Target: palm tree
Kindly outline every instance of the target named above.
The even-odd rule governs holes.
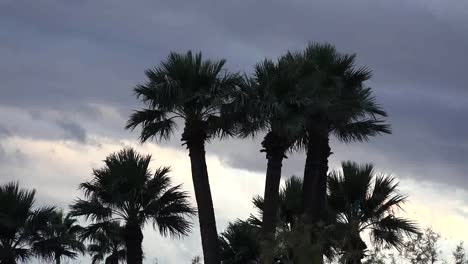
[[[142,228],[146,222],[151,222],[156,229],[156,226],[163,237],[167,235],[180,236],[187,235],[191,228],[191,224],[186,218],[195,214],[195,210],[190,205],[188,194],[181,190],[181,185],[173,186],[168,175],[169,167],[163,167],[156,170],[154,175],[150,172],[149,167],[151,155],[144,156],[136,153],[133,149],[129,148],[112,154],[106,158],[104,167],[93,171],[93,180],[81,184],[80,188],[84,191],[85,199],[78,199],[71,207],[71,215],[76,216],[83,216],[96,222],[111,221],[122,221],[124,225],[124,239],[127,251],[127,264],[141,264],[143,255],[142,248],[143,233]]]
[[[81,236],[83,240],[87,239],[92,243],[88,245],[87,251],[92,255],[92,264],[97,264],[104,260],[104,264],[118,264],[119,262],[124,263],[126,259],[125,240],[124,242],[123,235],[124,227],[117,222],[100,222],[87,226]]]
[[[37,237],[39,232],[45,227],[53,212],[54,207],[46,207],[34,208],[35,198],[35,190],[28,190],[20,188],[18,183],[11,182],[0,186],[0,264],[15,264],[18,260],[25,261],[34,255],[34,253],[31,247]]]
[[[245,221],[238,220],[233,223],[229,223],[229,224],[225,231],[221,233],[219,237],[220,241],[221,254],[222,264],[255,264],[259,263],[260,251],[260,244],[258,243],[259,227]]]
[[[62,211],[55,211],[47,225],[41,233],[38,239],[33,245],[33,248],[37,255],[45,259],[54,260],[56,264],[61,264],[61,259],[65,258],[76,259],[79,253],[83,254],[85,250],[85,246],[79,237],[82,230],[81,226],[77,224],[77,220],[69,215],[64,215]]]
[[[298,94],[302,95],[302,102],[299,106],[305,120],[302,124],[304,129],[295,142],[295,147],[306,150],[306,159],[304,171],[304,181],[302,202],[304,215],[304,224],[312,229],[320,229],[320,223],[325,222],[326,212],[326,185],[328,169],[328,157],[332,154],[329,141],[332,134],[341,141],[348,143],[358,141],[367,141],[371,137],[384,133],[390,133],[390,127],[381,119],[387,115],[376,102],[371,90],[363,84],[371,77],[370,71],[363,67],[355,68],[355,55],[340,54],[331,44],[310,44],[303,52],[293,53],[289,56],[292,61],[296,61],[295,66],[300,77],[297,86]],[[324,254],[318,245],[317,261],[321,260],[319,256]],[[317,239],[312,237],[311,243],[320,244]]]
[[[302,180],[296,176],[291,176],[285,183],[284,187],[281,188],[279,192],[279,203],[277,215],[277,228],[291,230],[300,218],[302,212],[302,208],[301,204],[302,200]],[[255,196],[252,201],[254,206],[257,210],[257,213],[260,217],[253,215],[250,216],[249,221],[252,225],[262,226],[262,217],[263,213],[264,201],[263,197],[259,196]]]
[[[220,261],[217,229],[205,157],[205,143],[214,137],[231,135],[234,131],[232,127],[233,123],[222,115],[225,109],[231,102],[232,95],[238,91],[237,86],[243,79],[237,74],[228,73],[224,68],[225,60],[214,61],[202,59],[201,53],[195,54],[189,51],[185,54],[170,53],[166,60],[161,62],[160,66],[146,71],[148,80],[145,84],[137,86],[134,90],[137,97],[141,99],[146,106],[143,110],[135,111],[129,118],[126,128],[131,130],[141,125],[140,141],[144,142],[152,138],[160,140],[169,140],[175,129],[177,119],[185,123],[181,139],[189,151],[194,189],[197,203],[204,259],[206,264],[218,264]]]
[[[310,103],[303,105],[306,118],[304,133],[297,142],[297,146],[305,148],[307,152],[304,173],[303,205],[307,224],[315,223],[325,214],[326,196],[326,181],[328,170],[328,157],[332,154],[329,142],[331,135],[346,143],[358,141],[367,141],[371,137],[384,133],[391,133],[390,128],[380,117],[386,117],[385,111],[377,104],[370,88],[365,86],[364,82],[370,79],[372,73],[365,67],[355,68],[355,55],[339,54],[331,44],[310,44],[303,53],[296,54],[295,59],[300,60],[301,82],[299,86],[303,89],[300,93],[307,98]]]
[[[293,61],[287,55],[280,58],[276,63],[270,60],[265,60],[255,66],[254,77],[247,82],[251,89],[246,89],[249,99],[239,108],[245,113],[245,117],[240,124],[240,137],[254,136],[257,132],[265,132],[266,134],[262,142],[262,152],[266,152],[267,166],[265,183],[262,232],[264,243],[264,249],[262,249],[262,260],[266,263],[272,263],[271,245],[275,232],[279,199],[279,191],[281,176],[282,163],[288,151],[294,144],[297,135],[301,130],[302,121],[298,106],[302,100],[296,89],[298,78],[295,69],[292,65]]]
[[[404,218],[395,215],[396,211],[405,202],[407,198],[398,193],[398,185],[393,177],[386,175],[376,175],[373,165],[369,164],[359,165],[355,162],[342,162],[342,172],[338,171],[331,172],[328,180],[329,206],[337,214],[337,229],[344,235],[339,243],[339,247],[342,251],[344,260],[348,264],[360,264],[367,247],[365,243],[361,238],[361,233],[368,229],[371,240],[375,246],[392,246],[398,248],[404,244],[404,235],[410,235],[419,233],[418,229],[413,222]]]
[[[312,257],[311,253],[312,245],[305,242],[310,237],[309,233],[313,231],[306,228],[302,221],[302,187],[303,183],[302,179],[292,175],[285,183],[284,187],[282,187],[279,193],[279,205],[277,215],[277,224],[275,240],[273,252],[276,259],[280,260],[286,263],[299,263],[303,260],[310,262]],[[335,233],[334,229],[334,220],[332,214],[324,220],[326,220],[326,226],[324,225],[318,232],[322,240],[324,252],[327,257],[332,257],[332,239],[331,235]],[[261,226],[261,217],[263,213],[264,202],[263,197],[257,196],[253,198],[253,203],[257,211],[257,215],[251,215],[247,222],[255,226]]]

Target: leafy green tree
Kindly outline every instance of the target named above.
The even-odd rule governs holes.
[[[92,257],[92,264],[99,264],[102,260],[106,264],[113,264],[124,263],[126,259],[126,253],[124,237],[124,227],[117,222],[112,222],[102,222],[91,224],[85,228],[81,235],[82,240],[88,240],[91,242],[88,246],[87,251]]]
[[[468,262],[466,255],[465,250],[463,243],[464,242],[460,242],[456,247],[452,254],[453,254],[455,264],[467,264]]]
[[[79,236],[83,229],[77,222],[77,220],[69,215],[64,215],[62,211],[55,211],[44,229],[40,233],[39,237],[33,245],[33,248],[37,255],[47,260],[54,260],[56,264],[60,264],[62,259],[68,258],[71,259],[76,259],[79,254],[83,254],[85,251],[85,246]]]
[[[430,228],[426,228],[423,233],[420,233],[416,236],[411,237],[404,245],[403,250],[403,257],[407,260],[412,264],[429,264],[444,263],[441,258],[438,243],[441,237],[439,234]]]
[[[396,210],[405,202],[407,198],[398,192],[398,185],[393,177],[386,175],[376,175],[373,165],[369,164],[359,165],[355,162],[342,162],[342,171],[335,171],[331,172],[328,179],[329,203],[330,208],[336,213],[337,222],[336,225],[336,232],[341,235],[338,246],[346,263],[351,264],[360,264],[367,246],[361,238],[361,233],[368,229],[371,240],[376,247],[389,246],[400,248],[404,245],[404,241],[405,235],[413,235],[419,232],[414,222],[395,215]]]
[[[39,236],[39,232],[44,229],[52,216],[55,209],[54,207],[43,207],[35,208],[35,190],[28,190],[20,188],[18,183],[8,183],[0,186],[0,264],[14,264],[18,261],[27,261],[35,254],[31,247]]]
[[[259,227],[245,221],[238,220],[235,222],[229,224],[225,231],[220,234],[221,258],[223,264],[255,264],[259,263],[260,253],[259,232]]]
[[[152,222],[162,235],[184,236],[188,234],[191,228],[191,224],[186,218],[195,214],[195,210],[191,207],[188,194],[181,190],[181,185],[173,186],[168,175],[169,167],[158,168],[153,175],[149,168],[151,155],[142,156],[130,148],[112,154],[105,159],[103,168],[93,170],[93,180],[81,184],[80,188],[84,191],[85,199],[78,199],[71,207],[71,215],[76,216],[83,216],[96,222],[115,221],[122,221],[124,225],[124,239],[127,251],[127,264],[141,264],[143,256],[142,247],[143,236],[142,228],[146,222]]]
[[[227,72],[224,67],[225,60],[214,61],[202,59],[201,53],[193,54],[189,51],[185,54],[171,53],[158,67],[145,71],[148,81],[134,89],[136,95],[147,107],[135,112],[130,116],[126,128],[131,129],[141,126],[140,140],[144,142],[149,139],[168,140],[174,132],[176,125],[176,120],[182,121],[184,127],[181,139],[189,151],[195,195],[198,207],[199,220],[205,264],[219,264],[219,252],[218,237],[208,174],[205,157],[205,143],[211,139],[234,134],[233,122],[222,115],[232,102],[233,95],[237,93],[239,84],[242,80],[241,76]]]

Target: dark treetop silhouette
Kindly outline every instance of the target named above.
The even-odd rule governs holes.
[[[0,264],[15,264],[18,260],[27,261],[34,255],[34,251],[31,245],[37,240],[39,233],[45,229],[48,222],[54,214],[55,207],[44,207],[34,208],[35,198],[35,190],[31,190],[21,189],[17,183],[8,183],[0,187]]]
[[[85,228],[81,235],[81,239],[90,241],[87,250],[92,257],[92,264],[97,264],[104,260],[104,264],[118,264],[119,262],[124,263],[126,260],[126,253],[124,237],[124,226],[122,226],[117,222],[109,222],[100,222],[92,224]]]
[[[183,236],[188,234],[191,228],[191,224],[186,218],[196,214],[190,205],[188,194],[181,190],[181,185],[173,186],[168,175],[169,168],[163,167],[156,170],[154,174],[150,172],[149,167],[151,155],[144,156],[137,153],[132,149],[125,149],[106,157],[104,167],[93,171],[93,179],[80,185],[86,199],[78,199],[71,207],[71,214],[75,216],[83,216],[96,222],[111,221],[122,221],[124,225],[124,239],[127,251],[127,264],[141,264],[143,255],[142,248],[143,233],[142,228],[146,222],[151,222],[156,229],[163,235]]]
[[[328,202],[332,211],[336,214],[337,221],[335,230],[338,234],[337,237],[341,237],[338,247],[342,254],[342,260],[348,264],[360,264],[367,247],[359,235],[365,230],[369,230],[371,240],[376,247],[387,245],[399,248],[403,245],[405,235],[417,234],[419,232],[417,227],[414,222],[395,215],[397,211],[406,200],[406,197],[399,194],[397,189],[398,185],[393,177],[385,175],[376,175],[372,164],[359,165],[355,162],[342,162],[342,172],[338,171],[331,172],[328,181],[329,197]]]
[[[223,112],[232,103],[232,99],[238,91],[238,85],[242,82],[242,78],[237,74],[231,74],[224,69],[225,60],[215,61],[203,60],[201,53],[193,54],[189,51],[185,54],[171,53],[158,67],[145,71],[148,81],[134,89],[136,95],[147,106],[143,110],[137,111],[130,116],[127,127],[133,129],[141,125],[140,141],[144,142],[152,138],[163,140],[168,140],[174,131],[177,118],[184,122],[182,140],[188,149],[191,163],[192,177],[198,209],[199,220],[205,264],[220,264],[218,237],[211,193],[205,157],[205,143],[212,138],[226,136],[234,134],[233,122],[223,116]]]
[[[63,211],[55,211],[45,227],[39,234],[37,241],[33,243],[33,248],[36,254],[47,260],[53,260],[56,264],[60,264],[62,259],[68,258],[71,259],[76,259],[79,254],[83,254],[85,251],[85,246],[80,237],[83,228],[79,225],[77,220],[69,215],[64,215]]]

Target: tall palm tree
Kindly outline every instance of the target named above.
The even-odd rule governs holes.
[[[191,228],[191,224],[186,218],[195,214],[195,210],[190,205],[187,193],[181,190],[181,185],[173,186],[168,175],[169,167],[158,168],[153,175],[149,168],[151,155],[142,156],[132,149],[128,148],[107,157],[103,168],[93,170],[93,180],[81,184],[80,188],[84,191],[85,199],[78,199],[71,207],[71,215],[76,216],[83,216],[97,222],[110,221],[122,221],[124,225],[124,238],[127,251],[127,264],[141,264],[143,256],[142,247],[143,236],[142,229],[146,222],[152,222],[162,235],[184,236],[188,234]]]
[[[85,246],[79,236],[82,230],[81,226],[77,224],[77,220],[69,215],[64,215],[62,211],[55,211],[47,225],[40,233],[38,240],[33,244],[33,248],[37,255],[45,259],[54,260],[56,264],[60,264],[62,259],[66,258],[75,259],[79,253],[83,254],[85,250]]]
[[[231,135],[233,131],[232,122],[221,115],[225,108],[232,103],[231,97],[238,90],[237,86],[243,79],[237,74],[231,74],[225,70],[225,60],[214,61],[202,59],[201,53],[193,54],[189,51],[185,54],[171,53],[158,67],[145,71],[148,81],[134,89],[135,94],[145,103],[146,107],[142,110],[136,111],[130,116],[126,128],[131,130],[141,125],[140,141],[144,142],[150,139],[169,140],[175,129],[177,119],[184,123],[184,127],[181,139],[189,151],[194,189],[197,203],[204,259],[206,264],[218,264],[220,261],[217,229],[205,157],[205,143],[214,137]]]
[[[55,208],[51,207],[45,207],[35,208],[35,190],[28,190],[20,188],[18,183],[11,182],[0,186],[0,264],[15,264],[18,260],[25,261],[34,255],[32,245],[37,238],[39,233],[47,224]]]
[[[288,151],[293,147],[297,135],[301,130],[302,121],[298,106],[302,99],[296,88],[298,79],[294,68],[290,64],[295,61],[289,60],[288,56],[283,56],[276,62],[265,60],[255,66],[254,77],[247,82],[251,88],[246,90],[249,98],[240,108],[245,113],[245,117],[240,124],[240,137],[252,136],[259,132],[265,132],[266,134],[262,142],[262,152],[266,152],[267,166],[265,184],[262,226],[262,232],[264,243],[264,249],[262,249],[262,260],[266,263],[272,263],[271,246],[276,226],[276,218],[279,202],[279,190],[281,177],[282,163]]]
[[[417,226],[411,221],[395,215],[396,212],[407,199],[398,192],[398,185],[393,177],[386,175],[376,175],[373,165],[369,164],[359,165],[355,162],[342,162],[342,171],[332,171],[328,179],[329,206],[337,214],[337,229],[343,234],[338,247],[342,250],[343,258],[347,264],[360,264],[367,247],[365,243],[361,238],[361,233],[367,230],[374,245],[379,246],[386,245],[398,248],[404,244],[404,235],[416,234],[419,233]]]
[[[389,125],[385,124],[383,119],[387,115],[377,103],[370,88],[363,83],[371,77],[370,71],[366,68],[355,67],[355,55],[340,54],[331,44],[311,44],[302,52],[292,53],[290,57],[295,63],[300,76],[297,89],[302,98],[303,103],[299,105],[304,116],[303,131],[296,141],[295,147],[306,150],[306,160],[304,170],[304,181],[302,202],[304,215],[304,224],[312,229],[320,229],[320,223],[325,221],[326,214],[326,185],[328,169],[328,157],[332,154],[329,142],[330,137],[334,135],[337,139],[346,143],[358,141],[366,141],[379,134],[391,132]],[[323,252],[320,248],[318,238],[312,238],[311,242],[317,245],[317,261],[320,261]]]
[[[92,264],[99,264],[102,260],[106,264],[113,264],[124,263],[126,259],[126,255],[125,242],[123,238],[124,227],[117,222],[100,222],[98,223],[92,224],[85,228],[85,229],[81,236],[83,240],[87,239],[91,242],[88,246],[87,250],[92,257]]]
[[[260,253],[260,244],[258,241],[259,231],[260,231],[258,226],[253,225],[247,221],[238,220],[233,223],[229,223],[228,227],[219,235],[220,243],[222,264],[255,264],[259,263]]]
[[[367,141],[371,137],[384,133],[391,133],[389,125],[385,124],[382,118],[388,116],[376,102],[371,89],[363,83],[371,78],[371,72],[365,67],[355,68],[355,55],[340,54],[331,44],[310,44],[304,52],[296,54],[295,59],[300,60],[301,82],[299,86],[303,89],[300,93],[307,98],[310,103],[303,105],[306,118],[304,133],[298,142],[298,146],[305,148],[307,152],[304,173],[303,205],[307,223],[315,223],[325,214],[326,196],[326,181],[328,170],[328,157],[332,154],[329,141],[333,134],[337,139],[346,143],[358,141]]]

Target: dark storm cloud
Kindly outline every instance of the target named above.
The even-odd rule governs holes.
[[[86,142],[86,132],[84,128],[78,124],[72,121],[62,120],[60,120],[56,122],[58,126],[64,130],[66,137],[76,140],[82,143]]]
[[[351,149],[334,141],[335,153],[330,160],[336,165],[343,159],[371,161],[399,174],[455,184],[467,183],[462,172],[467,170],[468,125],[465,120],[468,113],[468,82],[466,53],[468,49],[468,6],[460,1],[448,1],[445,5],[424,1],[244,1],[114,1],[48,1],[7,1],[0,5],[0,71],[1,89],[0,104],[42,107],[78,111],[87,111],[83,103],[94,102],[112,105],[126,118],[131,109],[138,108],[138,103],[131,93],[131,87],[144,80],[143,69],[158,63],[170,51],[201,50],[211,57],[226,57],[232,69],[249,72],[253,64],[266,56],[275,57],[287,50],[303,48],[309,41],[331,42],[344,52],[357,52],[360,65],[365,65],[374,71],[374,78],[369,84],[374,88],[377,98],[390,115],[389,122],[393,125],[394,135],[379,137],[366,144],[354,144]],[[263,153],[259,152],[259,141],[231,141],[211,144],[207,150],[219,156],[229,165],[263,172],[266,163]],[[296,154],[285,160],[285,174],[302,174],[303,154]],[[86,137],[86,126],[77,124],[60,126],[80,140]],[[125,135],[122,124],[112,123],[111,127],[120,131],[119,136]],[[180,147],[179,137],[168,143],[175,147]],[[90,120],[106,119],[89,113]],[[136,138],[136,133],[126,133]]]

